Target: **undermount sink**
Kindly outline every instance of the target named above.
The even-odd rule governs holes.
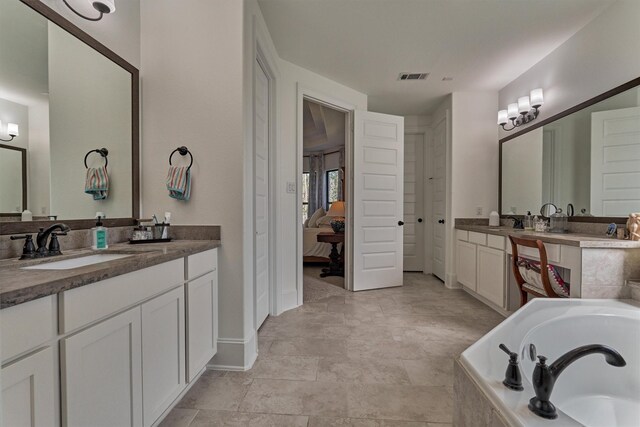
[[[23,269],[32,270],[67,270],[101,263],[115,260],[131,256],[131,254],[94,254],[81,257],[33,265],[34,266],[23,267]]]

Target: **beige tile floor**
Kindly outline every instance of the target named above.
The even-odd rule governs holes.
[[[452,418],[452,374],[454,357],[500,322],[503,317],[460,290],[448,290],[435,278],[416,273],[409,273],[404,276],[404,287],[330,296],[268,319],[259,332],[259,356],[252,369],[246,372],[207,371],[163,422],[161,427],[212,426],[389,427],[450,426]]]

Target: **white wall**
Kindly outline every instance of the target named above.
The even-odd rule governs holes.
[[[140,0],[122,0],[116,1],[116,11],[103,17],[100,21],[94,22],[80,18],[67,8],[61,0],[39,0],[73,23],[136,67],[140,69],[140,39],[141,35],[140,26]],[[69,0],[70,4],[78,11],[88,16],[99,16],[88,0]]]
[[[221,224],[223,245],[219,250],[219,281],[220,337],[218,363],[243,367],[245,329],[251,329],[245,318],[245,288],[243,240],[246,232],[243,228],[244,154],[243,109],[243,3],[235,0],[202,1],[190,0],[180,2],[141,0],[142,146],[142,203],[145,216],[171,211],[173,222],[179,224]],[[187,202],[169,198],[165,185],[169,153],[180,145],[187,145],[194,157],[191,200]],[[239,346],[239,354],[231,354]],[[240,343],[236,347],[228,342]]]
[[[545,100],[537,121],[545,119],[617,86],[640,76],[640,27],[639,23],[640,11],[640,0],[618,0],[558,48],[508,85],[499,91],[499,105],[502,110],[519,97],[528,94],[530,90],[539,87],[544,88]],[[510,134],[500,129],[500,139]]]
[[[51,214],[63,219],[93,218],[98,211],[104,212],[107,218],[131,217],[132,211],[131,96],[131,78],[129,73],[57,26],[49,24],[49,105],[51,176]],[[94,201],[90,195],[84,193],[86,170],[83,162],[86,152],[102,147],[108,148],[109,195],[106,200]],[[95,152],[86,160],[89,167],[102,165],[105,161]],[[69,93],[74,93],[74,97],[69,97]]]
[[[367,96],[352,89],[284,60],[280,60],[279,65],[281,76],[279,84],[278,101],[279,106],[278,111],[280,133],[278,143],[278,162],[276,187],[278,191],[278,245],[277,249],[278,271],[277,281],[282,285],[282,310],[286,310],[297,306],[297,268],[299,261],[296,255],[297,233],[300,227],[297,215],[296,194],[286,193],[286,182],[297,182],[297,172],[298,156],[302,156],[302,152],[297,153],[297,101],[298,87],[302,87],[355,106],[360,110],[367,110]]]

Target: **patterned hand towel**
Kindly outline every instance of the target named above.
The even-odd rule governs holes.
[[[190,168],[185,166],[171,166],[168,172],[166,182],[167,189],[169,190],[169,196],[175,199],[188,201],[190,197],[191,183]]]
[[[95,168],[88,168],[87,171],[85,183],[85,193],[92,195],[94,200],[102,200],[107,199],[109,188],[109,177],[105,166]]]

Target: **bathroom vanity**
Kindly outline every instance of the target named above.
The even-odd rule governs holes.
[[[2,408],[2,425],[75,426],[154,426],[197,379],[216,352],[218,329],[218,240],[179,240],[169,243],[131,246],[123,243],[110,245],[110,249],[99,253],[114,255],[113,259],[81,266],[83,260],[95,260],[96,251],[81,249],[69,251],[63,256],[34,261],[0,260],[0,313]]]
[[[456,269],[457,281],[470,293],[503,314],[516,310],[519,306],[517,294],[512,275],[511,260],[512,250],[508,235],[544,241],[549,263],[568,270],[571,298],[629,298],[631,290],[625,285],[625,281],[640,276],[640,242],[634,241],[612,239],[594,235],[574,233],[561,234],[539,233],[514,229],[508,226],[492,227],[485,225],[456,223]],[[537,251],[522,247],[518,250],[527,258],[538,259]]]

